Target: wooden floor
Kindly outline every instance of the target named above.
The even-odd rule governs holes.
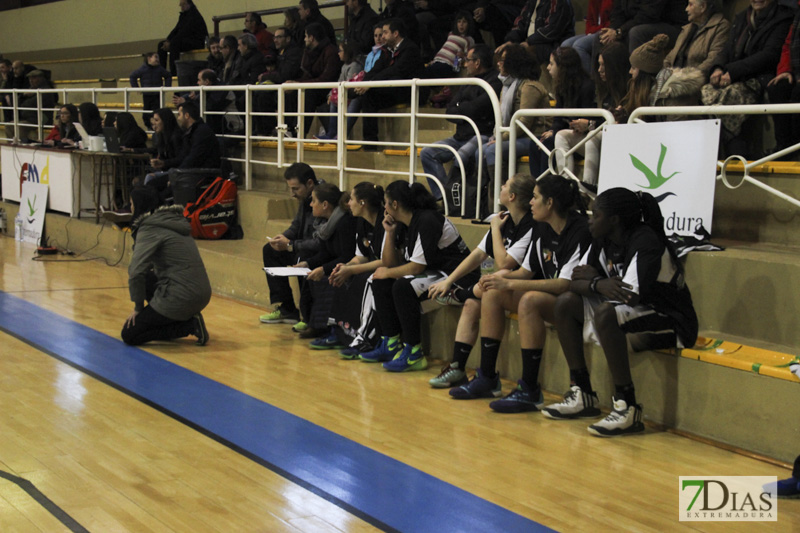
[[[260,309],[215,297],[204,314],[212,339],[207,347],[197,347],[188,339],[145,347],[150,353],[305,420],[546,527],[564,531],[667,531],[686,528],[702,531],[751,531],[752,523],[678,523],[678,475],[789,475],[785,469],[649,427],[645,435],[607,440],[592,437],[585,431],[586,422],[552,422],[535,413],[506,417],[491,413],[485,400],[462,402],[451,400],[446,391],[430,389],[426,381],[439,370],[434,363],[427,372],[391,375],[372,365],[338,359],[333,352],[313,352],[295,338],[288,326],[259,325]],[[309,486],[303,486],[159,409],[13,336],[0,331],[0,475],[0,531],[180,531],[368,531],[377,523]],[[126,271],[97,262],[32,262],[33,247],[0,237],[0,290],[116,339],[130,309]],[[766,526],[776,531],[800,531],[800,501],[780,501],[778,522]],[[466,523],[453,523],[439,531],[492,530]],[[418,531],[429,529],[426,517],[420,515]],[[47,334],[45,319],[35,327]],[[319,467],[324,470],[327,457],[318,457]],[[17,476],[33,486],[6,479]]]

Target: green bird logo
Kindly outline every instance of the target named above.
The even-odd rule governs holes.
[[[681,172],[674,172],[670,175],[665,177],[662,174],[662,168],[667,152],[667,147],[661,143],[661,150],[656,173],[655,173],[645,164],[632,154],[629,154],[634,167],[643,173],[648,182],[648,185],[638,185],[641,187],[647,189],[656,189],[662,186],[671,178],[680,173]]]
[[[30,199],[27,200],[27,202],[29,213],[28,223],[32,223],[34,219],[33,217],[35,213],[36,209],[36,195],[34,195],[33,202],[32,204]]]

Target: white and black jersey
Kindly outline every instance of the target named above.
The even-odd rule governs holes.
[[[620,277],[622,281],[630,286],[630,290],[640,296],[639,305],[646,305],[658,312],[670,317],[675,323],[675,330],[683,346],[693,346],[698,332],[698,320],[682,272],[676,267],[666,247],[653,229],[643,223],[628,234],[624,245],[618,245],[607,239],[594,240],[580,263],[590,265],[607,277]]]
[[[591,243],[591,237],[588,227],[588,218],[584,215],[572,212],[567,218],[567,223],[559,236],[548,223],[540,222],[534,222],[530,245],[522,266],[534,274],[534,279],[564,279],[571,280],[573,270],[580,262],[581,258]]]
[[[525,256],[531,240],[532,226],[534,222],[530,211],[528,211],[516,226],[513,220],[509,217],[501,229],[501,234],[503,238],[503,245],[509,255],[516,261],[518,265],[521,265]],[[486,234],[478,246],[480,250],[494,258],[494,252],[491,228]],[[499,215],[492,215],[489,220],[494,217]]]
[[[427,270],[437,270],[449,274],[469,255],[469,250],[452,222],[436,211],[427,209],[415,211],[409,225],[405,243],[405,259],[410,262],[425,265]]]
[[[383,251],[385,236],[385,230],[382,223],[385,214],[382,212],[378,214],[374,227],[367,221],[362,218],[359,218],[356,230],[356,244],[355,255],[359,257],[364,257],[371,261],[381,259]],[[400,250],[405,240],[405,230],[402,225],[398,225],[395,235],[395,247]]]

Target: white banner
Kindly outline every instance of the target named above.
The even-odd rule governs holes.
[[[22,146],[5,145],[0,148],[2,175],[2,191],[4,200],[20,201],[23,183],[27,181],[47,185],[50,189],[47,208],[74,216],[78,215],[76,196],[79,181],[76,169],[76,161],[77,155],[65,150],[41,149]],[[89,174],[88,179],[84,179],[83,188],[84,207],[92,205],[92,178]],[[92,165],[87,165],[90,171]]]
[[[22,217],[22,235],[16,235],[15,238],[24,242],[40,245],[45,217],[48,193],[48,185],[26,181],[22,183],[22,194],[19,208],[19,212]]]
[[[617,187],[650,193],[659,203],[665,222],[665,232],[668,236],[674,233],[691,236],[701,227],[711,233],[720,127],[720,120],[699,120],[656,123],[612,125],[604,128],[598,186],[598,192]]]

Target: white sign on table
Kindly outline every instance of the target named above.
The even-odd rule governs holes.
[[[39,245],[43,234],[43,228],[45,217],[48,193],[48,186],[40,183],[26,181],[22,183],[22,194],[20,202],[19,213],[22,218],[22,235],[15,235],[16,240]]]
[[[655,123],[610,125],[604,129],[599,173],[598,194],[613,187],[623,187],[633,191],[651,193],[659,203],[665,222],[665,233],[692,236],[701,227],[711,233],[720,127],[719,119]]]

